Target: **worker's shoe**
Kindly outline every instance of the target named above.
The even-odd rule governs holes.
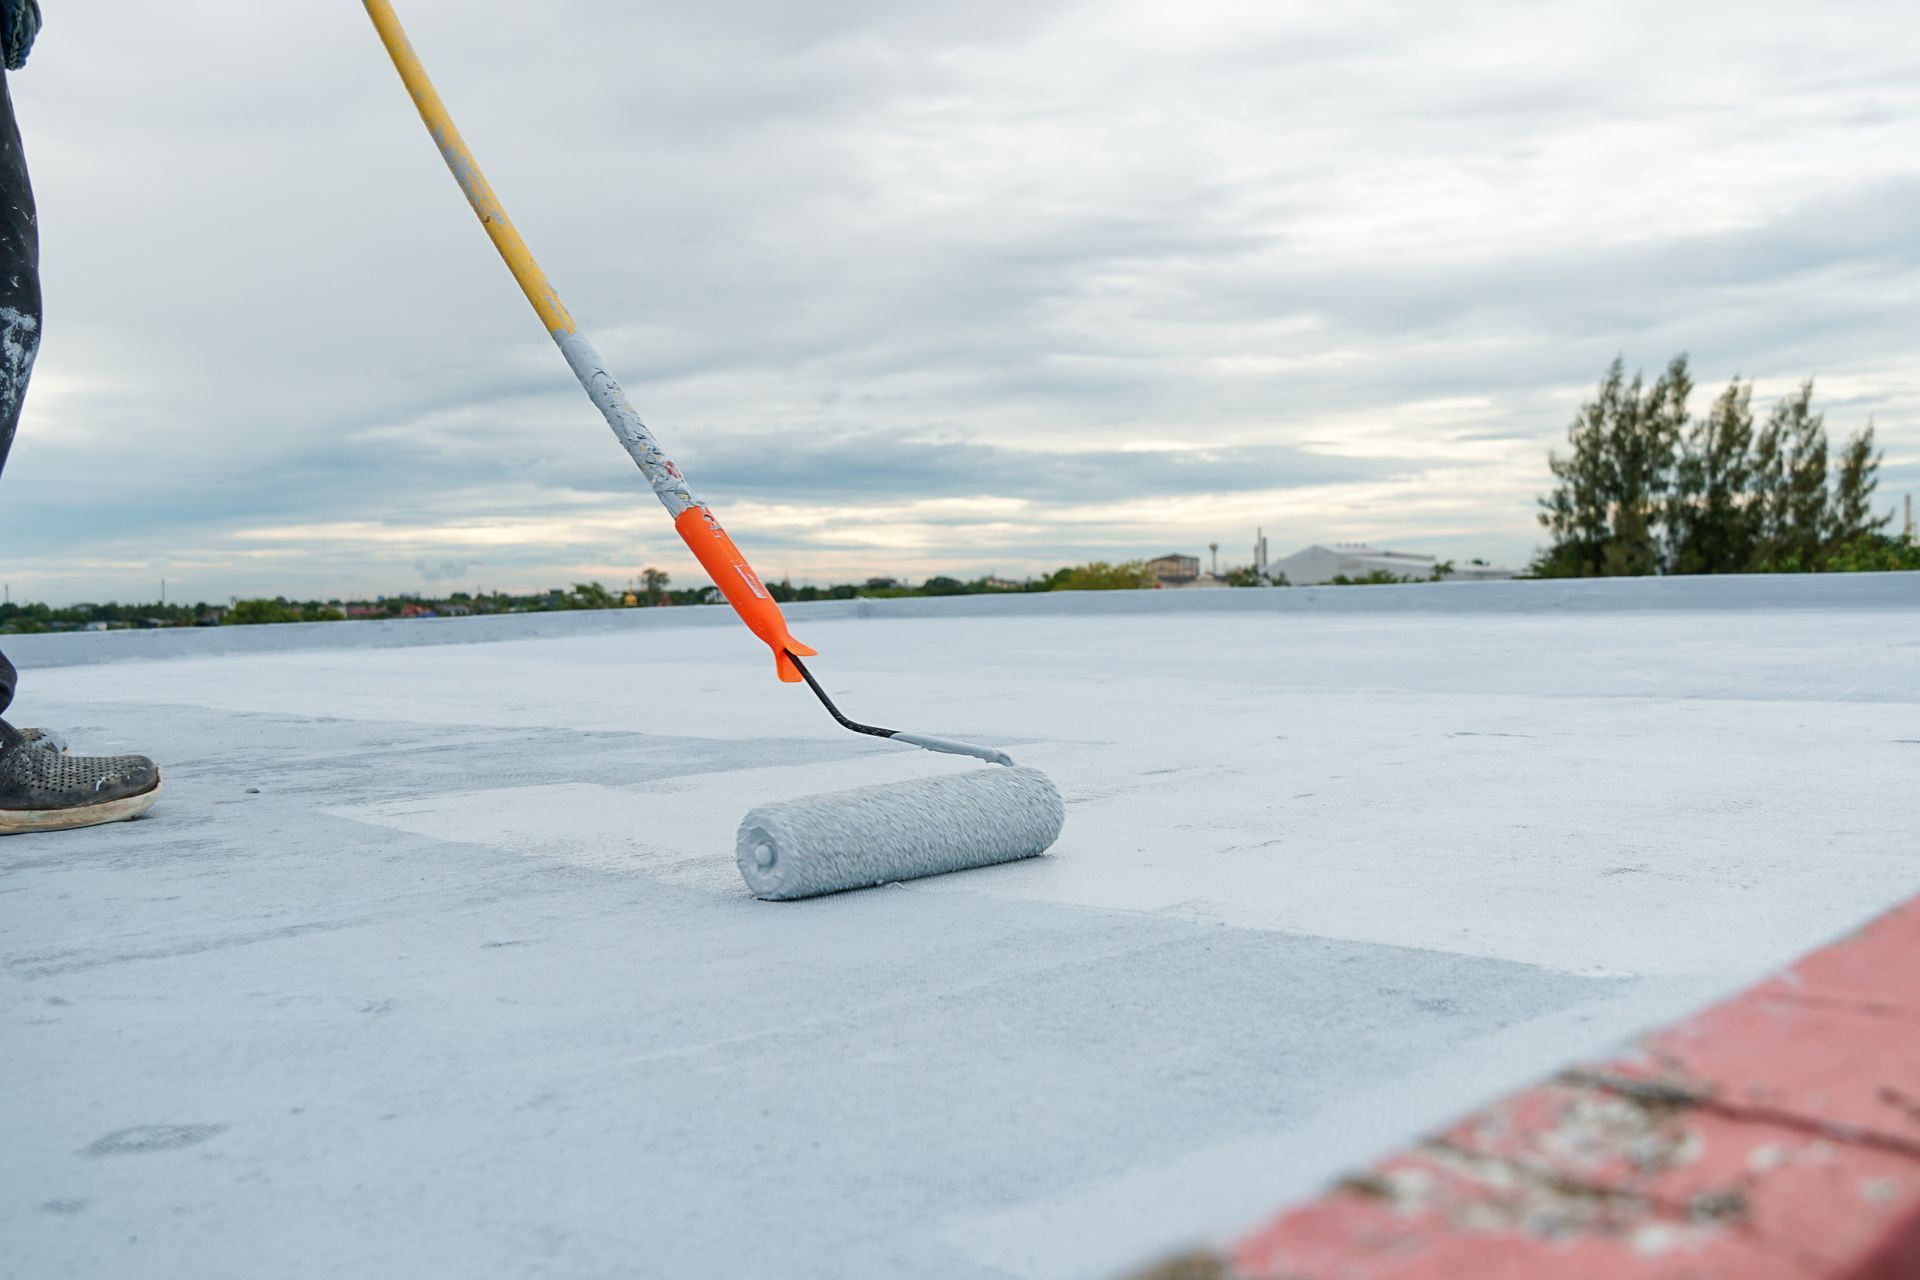
[[[135,818],[150,810],[160,792],[160,772],[152,760],[138,755],[91,757],[70,755],[56,736],[40,731],[20,731],[0,719],[0,835],[76,828]]]

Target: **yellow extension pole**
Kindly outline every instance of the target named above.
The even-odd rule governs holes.
[[[576,324],[501,205],[430,80],[388,0],[365,0],[365,6],[396,68],[440,152],[499,253],[550,333],[577,332]]]
[[[487,233],[580,382],[673,519],[676,530],[748,627],[773,650],[780,679],[797,683],[803,677],[790,655],[812,655],[816,651],[792,639],[777,604],[704,502],[693,496],[682,473],[663,451],[601,359],[583,335],[504,210],[442,102],[388,0],[363,0],[366,10],[439,151]]]

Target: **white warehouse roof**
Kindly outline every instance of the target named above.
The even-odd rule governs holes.
[[[1425,580],[1431,577],[1439,561],[1434,555],[1387,550],[1360,543],[1315,544],[1268,565],[1269,576],[1284,574],[1288,584],[1299,586],[1324,584],[1339,576],[1358,578],[1380,570],[1398,577]],[[1454,561],[1447,582],[1502,580],[1514,577],[1516,570]]]

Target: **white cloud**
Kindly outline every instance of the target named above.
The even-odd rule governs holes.
[[[1688,349],[1704,389],[1739,372],[1781,387],[1815,373],[1836,435],[1875,418],[1889,457],[1885,496],[1920,483],[1920,371],[1909,335],[1920,262],[1920,36],[1902,3],[1697,5],[991,3],[940,8],[848,0],[815,3],[409,0],[401,11],[451,107],[556,284],[699,488],[772,573],[1027,569],[1204,544],[1367,536],[1450,554],[1524,558],[1546,451],[1614,353],[1651,368]],[[395,591],[461,572],[492,585],[542,587],[586,565],[694,568],[527,312],[444,172],[358,7],[98,1],[55,8],[29,69],[11,79],[42,206],[48,336],[20,440],[0,491],[0,567],[17,597],[147,596],[162,575],[176,593]]]

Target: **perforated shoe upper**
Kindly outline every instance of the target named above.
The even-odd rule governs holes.
[[[71,755],[50,747],[44,740],[30,740],[5,722],[0,720],[0,810],[56,810],[108,803],[150,791],[159,784],[159,770],[152,760],[139,754],[95,757]]]

